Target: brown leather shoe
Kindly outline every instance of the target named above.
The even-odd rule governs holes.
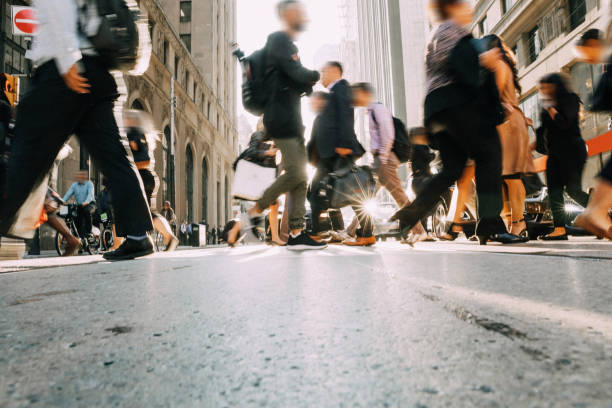
[[[358,247],[363,247],[372,246],[376,244],[376,238],[373,236],[369,237],[358,237],[352,240],[348,240],[343,242],[343,244],[347,246]]]

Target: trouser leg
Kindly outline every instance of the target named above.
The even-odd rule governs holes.
[[[436,135],[443,167],[442,171],[432,177],[412,204],[405,208],[406,217],[404,221],[407,226],[412,227],[416,225],[419,221],[424,218],[427,214],[440,199],[442,195],[461,175],[465,166],[468,156],[462,146],[457,143],[449,133],[446,132]]]
[[[331,224],[332,230],[336,231],[340,231],[344,230],[345,224],[344,226],[344,221],[342,213],[340,210],[329,210],[329,216]]]
[[[476,163],[476,185],[478,200],[478,205],[479,221],[477,231],[477,235],[492,235],[507,232],[505,225],[500,215],[503,209],[502,184],[502,160],[501,143],[495,127],[482,128],[478,138],[473,143],[473,157]]]
[[[362,206],[352,206],[354,212],[355,212],[356,216],[359,221],[360,227],[356,232],[357,237],[369,237],[373,236],[374,228],[372,217],[368,213]]]
[[[568,171],[567,178],[567,192],[570,197],[580,205],[585,208],[588,206],[589,196],[582,188],[582,179],[585,162],[581,161],[573,168],[565,170]]]
[[[553,214],[554,224],[555,227],[564,227],[566,224],[566,218],[564,198],[564,180],[562,166],[564,165],[556,158],[549,156],[547,163],[547,172],[546,170],[550,206]]]
[[[311,208],[312,226],[312,233],[317,234],[323,231],[320,221],[320,217],[323,211],[327,210],[327,208],[323,208],[321,200],[318,196],[318,191],[313,191],[310,195],[309,200]],[[331,162],[323,159],[320,159],[317,170],[311,184],[315,190],[319,184],[333,169]]]
[[[289,139],[274,139],[276,147],[281,151],[283,157],[282,165],[285,171],[264,193],[261,199],[257,202],[257,206],[262,210],[268,208],[272,203],[276,201],[281,194],[288,193],[290,206],[289,209],[289,226],[290,230],[304,229],[305,205],[307,189],[307,175],[306,168],[307,162],[306,149],[302,138],[291,138]]]
[[[120,136],[113,112],[113,100],[97,102],[84,116],[79,125],[76,132],[80,140],[84,144],[99,168],[112,185],[113,203],[115,214],[116,227],[118,236],[142,236],[153,229],[152,220],[142,184],[136,168],[129,156]]]
[[[398,173],[399,161],[392,152],[391,155],[393,156],[389,158],[387,163],[382,163],[379,158],[376,158],[377,163],[376,170],[379,182],[385,189],[387,189],[394,199],[399,207],[401,208],[409,204],[409,199],[404,190]]]
[[[44,180],[61,148],[71,134],[83,111],[87,98],[68,90],[59,76],[41,69],[34,78],[32,86],[25,95],[19,106],[16,124],[16,130],[7,167],[5,196],[1,199],[0,224],[0,234],[5,234],[14,223],[18,212],[32,191],[36,190]]]

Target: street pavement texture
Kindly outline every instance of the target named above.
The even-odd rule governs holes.
[[[612,244],[588,239],[556,244],[533,243],[518,247],[480,247],[472,243],[422,244],[413,249],[392,242],[365,249],[333,246],[323,252],[293,253],[286,249],[255,246],[181,251],[123,263],[107,263],[99,257],[33,259],[0,263],[0,407],[348,407],[612,407]]]

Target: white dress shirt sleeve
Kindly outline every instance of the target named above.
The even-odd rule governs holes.
[[[77,30],[77,9],[76,0],[35,0],[34,2],[40,26],[38,35],[48,37],[40,40],[40,46],[44,49],[40,50],[46,59],[54,59],[61,74],[65,74],[77,61],[81,60],[82,56],[79,46],[79,38]]]

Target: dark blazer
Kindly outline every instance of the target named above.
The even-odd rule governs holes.
[[[353,150],[353,156],[360,157],[366,152],[359,142],[354,131],[354,110],[352,104],[352,94],[349,83],[343,79],[332,87],[326,106],[320,116],[320,123],[318,123],[316,131],[313,135],[317,148],[319,157],[323,159],[327,159],[336,157],[335,148],[347,148]]]
[[[304,129],[301,113],[301,97],[305,94],[311,94],[313,85],[320,79],[320,74],[316,71],[312,71],[303,67],[298,56],[298,49],[288,35],[283,32],[276,32],[269,36],[265,47],[266,71],[269,75],[266,80],[265,85],[270,94],[264,114],[264,124],[269,135],[273,139],[303,137]]]

